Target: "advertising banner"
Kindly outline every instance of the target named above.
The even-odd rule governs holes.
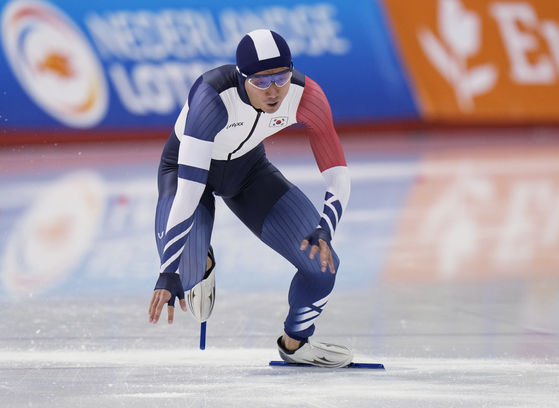
[[[351,8],[343,1],[288,0],[273,5],[239,1],[233,6],[227,1],[117,1],[12,0],[0,2],[0,23],[1,29],[0,68],[1,83],[0,106],[3,137],[15,132],[33,129],[42,131],[71,130],[115,130],[124,132],[149,126],[170,128],[186,100],[190,87],[203,72],[220,65],[235,62],[236,46],[244,34],[258,28],[270,28],[285,37],[291,48],[295,67],[318,82],[328,96],[336,122],[407,119],[417,118],[417,112],[404,74],[400,69],[384,21],[384,15],[378,2],[365,0],[351,2]]]
[[[414,90],[418,98],[422,117],[428,120],[516,123],[514,122],[556,122],[559,117],[559,9],[557,1],[541,0],[507,1],[493,0],[424,0],[420,1],[384,0],[394,31],[394,36],[413,80]]]

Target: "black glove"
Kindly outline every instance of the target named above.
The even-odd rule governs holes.
[[[175,303],[175,298],[183,299],[185,298],[185,294],[180,277],[177,273],[160,273],[159,277],[154,290],[163,289],[167,290],[171,293],[171,297],[167,305],[174,307]]]
[[[321,239],[325,241],[330,248],[331,248],[330,241],[331,243],[331,234],[326,230],[322,228],[317,228],[306,237],[305,238],[309,243],[311,247],[315,245],[320,247],[319,243],[319,239]]]

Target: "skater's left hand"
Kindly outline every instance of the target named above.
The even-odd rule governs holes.
[[[310,234],[302,241],[300,249],[305,251],[311,244],[311,249],[309,255],[309,259],[314,259],[317,252],[320,251],[321,271],[325,273],[328,265],[332,274],[336,273],[333,260],[332,253],[329,243],[330,243],[331,237],[328,232],[321,228],[318,228]]]

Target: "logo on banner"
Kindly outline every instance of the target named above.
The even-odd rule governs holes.
[[[18,0],[10,3],[3,11],[1,23],[3,48],[12,70],[22,86],[33,101],[46,112],[67,126],[79,128],[88,128],[97,125],[105,116],[108,105],[108,97],[106,80],[101,66],[89,43],[77,26],[62,12],[47,2],[34,0]]]
[[[286,125],[288,121],[288,117],[277,117],[271,119],[269,127],[282,127]]]
[[[426,28],[421,29],[418,34],[420,43],[426,55],[432,64],[445,79],[453,87],[460,109],[466,113],[474,108],[473,97],[487,93],[495,86],[498,76],[498,70],[494,65],[489,63],[469,68],[466,61],[479,52],[481,44],[481,19],[476,13],[466,10],[460,0],[439,0],[438,30],[440,34],[440,39],[430,29]]]

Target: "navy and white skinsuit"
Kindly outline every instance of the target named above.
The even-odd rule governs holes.
[[[314,322],[327,302],[335,282],[335,273],[321,272],[320,257],[309,259],[309,249],[301,251],[299,246],[306,236],[320,226],[333,234],[349,199],[350,185],[349,176],[341,144],[334,128],[330,106],[321,88],[313,81],[294,69],[289,90],[279,109],[272,115],[256,109],[251,105],[245,89],[244,78],[239,75],[234,65],[225,65],[209,71],[197,80],[164,148],[158,174],[159,199],[156,212],[155,230],[158,249],[161,261],[160,273],[179,273],[185,292],[202,280],[206,267],[206,260],[213,227],[215,208],[214,196],[220,196],[237,217],[263,242],[287,259],[297,270],[291,284],[288,298],[290,309],[285,322],[285,331],[292,338],[303,341],[314,333]],[[323,215],[319,214],[308,198],[267,160],[262,140],[296,122],[305,124],[309,132],[311,147],[319,168],[326,181],[326,191]],[[340,264],[337,255],[332,251],[336,272]]]

